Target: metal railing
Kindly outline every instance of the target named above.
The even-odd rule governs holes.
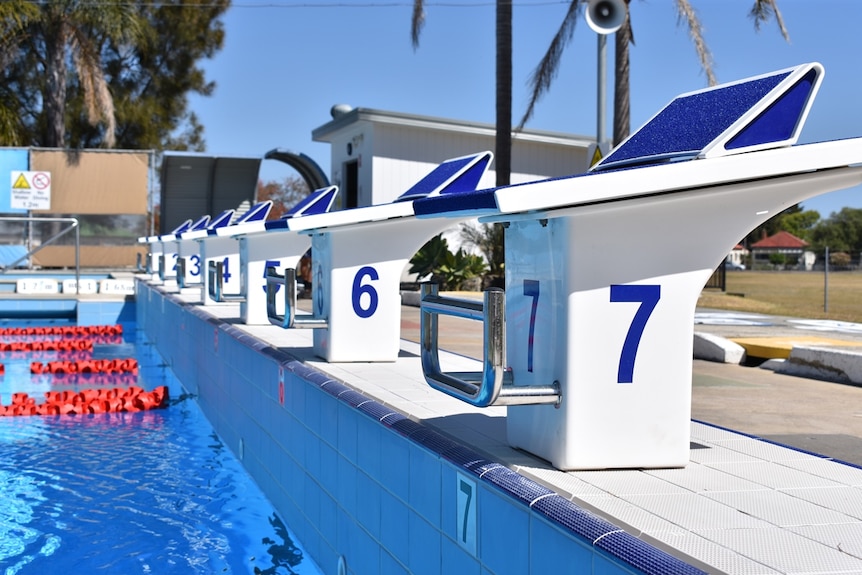
[[[79,291],[80,277],[80,231],[78,219],[71,217],[35,217],[1,216],[0,222],[20,222],[26,224],[27,230],[26,248],[28,252],[7,266],[0,267],[0,275],[12,271],[22,262],[26,260],[28,264],[28,269],[32,269],[32,256],[44,248],[52,244],[65,235],[74,230],[75,236],[74,252],[75,256],[75,277],[76,295]],[[69,225],[46,240],[41,241],[40,245],[34,248],[33,243],[32,224],[38,224],[55,223],[65,223]]]
[[[478,407],[497,405],[559,404],[562,400],[559,382],[548,385],[515,386],[512,374],[505,366],[506,345],[505,294],[501,289],[485,290],[483,302],[440,296],[436,284],[422,283],[421,288],[420,312],[421,362],[426,381],[433,388]],[[443,372],[440,365],[438,347],[438,315],[446,315],[468,319],[482,321],[484,330],[483,372]]]
[[[298,328],[317,329],[328,329],[328,319],[312,314],[304,314],[297,316],[297,303],[296,272],[295,268],[285,268],[283,275],[278,273],[275,267],[266,267],[266,295],[267,315],[270,323],[286,329]],[[276,291],[282,287],[284,288],[283,299],[285,311],[283,315],[277,314],[277,304]],[[316,289],[320,289],[319,285]]]

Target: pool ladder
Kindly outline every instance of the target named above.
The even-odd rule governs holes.
[[[559,383],[555,381],[550,385],[515,386],[513,374],[504,367],[506,347],[505,293],[497,287],[485,291],[482,302],[465,299],[440,296],[438,284],[422,283],[420,295],[420,316],[421,362],[426,381],[432,388],[478,407],[509,405],[549,404],[559,405],[562,399]],[[484,331],[483,372],[443,372],[440,366],[438,348],[438,314],[483,321]]]

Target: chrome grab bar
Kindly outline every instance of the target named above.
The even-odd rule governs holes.
[[[165,254],[161,253],[159,256],[158,275],[160,280],[164,282],[167,276],[166,269],[166,259]]]
[[[275,267],[269,266],[266,270],[266,297],[267,315],[271,324],[279,326],[285,329],[294,328],[300,328],[317,329],[328,328],[328,319],[309,314],[297,317],[296,311],[297,307],[296,272],[295,268],[285,268],[283,275],[279,274]],[[280,285],[284,287],[283,298],[285,311],[284,315],[278,315],[276,308],[276,293]]]
[[[136,267],[137,271],[142,273],[151,274],[152,272],[150,268],[150,258],[149,253],[145,255],[137,251],[136,256]],[[146,257],[146,267],[144,267],[143,260],[144,257]]]
[[[184,257],[178,257],[176,264],[176,273],[177,283],[180,290],[186,287],[185,279],[186,271],[186,262]]]
[[[498,405],[559,404],[562,398],[558,381],[546,386],[515,386],[512,373],[504,367],[506,347],[505,293],[497,287],[485,291],[482,302],[440,296],[437,284],[425,283],[421,285],[420,300],[421,363],[426,381],[433,388],[478,407]],[[438,348],[438,318],[440,314],[483,321],[484,332],[483,372],[443,372],[440,367]]]
[[[230,295],[223,294],[223,273],[224,265],[222,261],[209,261],[207,270],[208,276],[208,294],[211,299],[217,302],[245,302],[246,298],[244,294]]]

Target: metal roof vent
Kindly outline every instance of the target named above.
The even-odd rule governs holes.
[[[332,107],[330,112],[333,119],[336,119],[352,111],[353,107],[348,104],[337,104]]]

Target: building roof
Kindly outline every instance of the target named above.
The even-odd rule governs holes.
[[[336,134],[358,122],[372,122],[384,124],[476,134],[492,137],[496,136],[496,127],[492,124],[412,114],[358,107],[354,108],[346,105],[338,105],[333,107],[332,113],[333,119],[312,131],[312,140],[320,142],[332,142]],[[512,134],[513,139],[585,148],[596,141],[594,137],[577,135],[541,130],[523,129]]]
[[[765,238],[751,245],[752,250],[787,249],[795,249],[800,250],[808,246],[807,242],[786,231],[780,231],[775,234]]]

